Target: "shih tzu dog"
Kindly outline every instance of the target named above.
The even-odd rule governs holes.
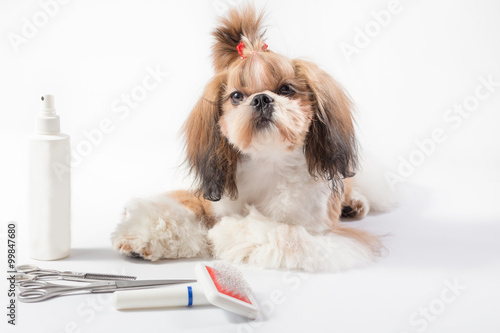
[[[353,185],[357,162],[357,152],[350,99],[341,86],[329,75],[313,63],[286,57],[269,50],[261,30],[263,18],[252,6],[241,10],[231,10],[214,32],[213,59],[215,72],[184,126],[187,160],[196,180],[194,191],[178,191],[130,201],[125,208],[123,219],[112,236],[113,247],[124,254],[154,261],[164,258],[212,257],[237,263],[244,263],[269,268],[282,268],[312,271],[335,271],[349,268],[371,261],[380,252],[381,244],[377,236],[341,224],[339,217],[362,218],[369,212],[369,202]]]

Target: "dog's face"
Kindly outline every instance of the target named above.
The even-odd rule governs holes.
[[[267,150],[292,150],[303,145],[313,117],[313,108],[306,82],[296,75],[293,62],[289,59],[275,53],[261,51],[250,55],[242,61],[236,62],[227,70],[227,82],[223,90],[221,101],[222,112],[219,123],[222,133],[233,146],[243,153],[258,154]]]
[[[356,165],[356,145],[351,110],[351,103],[347,95],[334,79],[312,63],[301,60],[291,59],[268,50],[259,31],[262,18],[250,8],[243,12],[231,11],[214,34],[217,40],[214,46],[214,65],[216,73],[193,110],[184,128],[186,140],[187,159],[198,180],[198,192],[208,200],[217,201],[225,194],[233,198],[237,196],[236,170],[241,154],[252,156],[278,152],[290,152],[302,148],[306,159],[309,173],[317,180],[329,181],[334,188],[341,183],[342,178],[352,176]]]

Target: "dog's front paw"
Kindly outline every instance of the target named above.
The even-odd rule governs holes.
[[[250,207],[248,216],[235,215],[222,218],[208,233],[208,237],[212,244],[213,254],[216,258],[240,264],[249,264],[267,268],[280,268],[314,270],[314,264],[307,254],[307,249],[303,247],[301,237],[308,232],[302,227],[292,226],[270,220],[257,211],[254,207]]]
[[[114,236],[112,241],[113,247],[122,254],[137,258],[155,261],[159,259],[157,256],[153,256],[153,252],[148,242],[141,241],[137,236],[133,235],[128,235],[127,234]]]
[[[207,229],[196,217],[194,213],[166,194],[143,199],[135,199],[130,201],[125,208],[122,220],[111,238],[113,247],[121,253],[133,257],[154,261],[164,258],[187,258],[199,256],[208,257],[210,250],[206,237]]]
[[[349,218],[360,219],[366,216],[370,209],[369,203],[366,197],[358,193],[353,190],[349,198],[346,199],[343,204],[341,216]]]
[[[262,249],[262,245],[268,243],[264,232],[260,235],[255,232],[253,227],[246,223],[248,220],[240,216],[229,216],[221,219],[208,233],[208,237],[211,242],[213,254],[216,258],[238,264],[255,263],[261,266],[266,264],[256,258],[258,249]]]

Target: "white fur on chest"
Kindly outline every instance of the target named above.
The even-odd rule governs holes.
[[[215,210],[219,218],[234,214],[247,215],[246,205],[250,205],[255,207],[260,213],[277,222],[304,226],[309,232],[320,233],[330,229],[327,211],[327,202],[331,192],[326,182],[319,180],[314,180],[308,172],[306,160],[301,147],[291,152],[276,151],[243,156],[238,166],[236,178],[238,193],[238,197],[236,201],[225,197],[219,202],[214,203]]]

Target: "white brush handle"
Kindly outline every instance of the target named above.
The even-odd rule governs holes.
[[[202,305],[210,304],[207,299],[201,287],[198,283],[166,287],[164,288],[140,289],[136,290],[118,291],[114,293],[113,298],[114,307],[119,310],[128,309],[148,308],[169,307],[176,307]]]

